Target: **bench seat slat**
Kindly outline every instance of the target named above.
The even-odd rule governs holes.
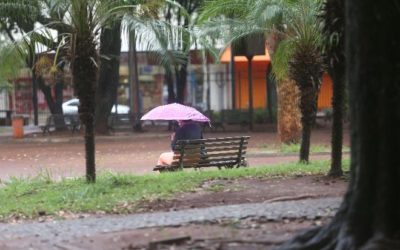
[[[206,159],[210,160],[215,158],[232,156],[233,157],[239,157],[239,153],[237,151],[235,152],[226,152],[218,153],[208,154],[202,157],[203,156],[199,153],[193,154],[185,154],[184,156],[184,160],[187,159]],[[180,158],[180,156],[178,155],[174,155],[173,159],[175,160],[179,160]],[[246,152],[247,151],[243,151],[242,154],[245,154]]]
[[[237,162],[235,161],[222,161],[220,162],[215,162],[203,164],[202,164],[184,165],[184,168],[194,168],[211,167],[219,167],[232,166],[237,165]]]
[[[183,161],[183,166],[190,165],[208,165],[210,166],[214,164],[220,162],[218,163],[228,162],[237,164],[239,161],[239,159],[236,157],[219,157],[221,158],[209,159],[201,159],[203,160],[195,159],[188,159]],[[179,160],[175,161],[170,165],[179,166],[179,161],[177,161]],[[240,160],[243,160],[246,158],[242,156]]]

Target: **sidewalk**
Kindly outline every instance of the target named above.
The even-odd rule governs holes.
[[[179,211],[113,216],[105,216],[98,218],[90,218],[61,221],[24,223],[15,225],[0,225],[0,249],[79,249],[74,244],[90,240],[91,237],[106,237],[108,234],[143,228],[160,227],[167,227],[183,225],[190,223],[195,223],[214,222],[223,219],[241,220],[247,218],[256,218],[265,220],[270,222],[303,218],[310,220],[318,218],[329,218],[333,216],[338,208],[341,200],[340,198],[324,198],[322,199],[313,199],[297,201],[290,201],[270,203],[258,203],[235,205],[221,206],[198,209],[192,209]],[[111,241],[109,245],[101,249],[113,249]]]

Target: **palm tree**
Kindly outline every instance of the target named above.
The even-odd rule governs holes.
[[[286,143],[298,142],[300,138],[301,125],[300,120],[300,112],[297,106],[297,101],[299,92],[293,81],[289,79],[287,68],[288,68],[288,61],[283,58],[276,58],[275,54],[281,41],[287,36],[285,28],[287,26],[285,18],[289,8],[293,8],[286,1],[238,0],[234,1],[224,0],[208,1],[202,12],[200,19],[203,21],[213,17],[218,17],[218,19],[209,22],[205,25],[212,35],[218,34],[224,36],[218,38],[223,39],[228,44],[244,36],[254,33],[264,32],[266,36],[267,45],[272,61],[270,66],[277,82],[278,108],[278,134],[281,142]],[[270,75],[267,79],[271,79]],[[268,81],[268,85],[272,81]]]
[[[328,71],[333,80],[333,94],[332,99],[333,117],[331,143],[331,166],[328,175],[333,176],[341,176],[343,173],[341,162],[342,162],[343,126],[344,103],[345,93],[345,55],[344,46],[345,42],[344,21],[344,0],[328,0],[323,4],[322,14],[323,34],[325,49],[325,62]]]
[[[300,139],[302,126],[301,121],[301,115],[299,106],[300,92],[294,81],[289,78],[289,59],[293,49],[287,41],[282,41],[278,46],[275,55],[272,59],[273,73],[278,83],[277,85],[278,101],[278,111],[277,122],[278,134],[281,142],[288,144],[293,143],[298,143]]]
[[[104,10],[98,1],[90,0],[71,0],[69,4],[70,23],[72,28],[72,46],[71,51],[72,77],[76,94],[80,101],[80,105],[78,110],[81,121],[85,128],[86,176],[88,182],[95,182],[96,177],[95,164],[94,110],[95,108],[95,91],[98,69],[97,70],[98,58],[95,35],[97,35],[99,22],[101,17],[100,12]]]
[[[11,45],[10,45],[9,41],[0,41],[0,92],[4,90],[7,91],[12,91],[13,87],[12,81],[18,77],[19,72],[24,66],[24,61],[18,56],[17,51],[10,49]]]
[[[53,114],[62,114],[62,94],[64,83],[63,78],[64,70],[65,50],[61,49],[59,55],[54,63],[47,57],[47,52],[60,48],[65,38],[65,34],[69,31],[67,26],[60,22],[63,18],[66,11],[60,8],[55,8],[55,1],[37,0],[28,1],[22,0],[18,1],[4,1],[0,2],[0,25],[1,29],[12,41],[17,42],[15,31],[22,35],[26,34],[24,41],[21,45],[20,52],[25,59],[27,68],[32,69],[33,100],[35,124],[38,124],[37,103],[37,86],[42,91],[50,111]],[[57,31],[59,35],[55,39],[48,33],[46,29],[36,30],[34,27],[35,22],[39,23],[47,28],[50,28]],[[37,45],[44,45],[48,49],[42,49],[41,55],[38,54]],[[50,75],[51,77],[47,78],[45,83],[45,76],[49,75],[49,70],[55,73]],[[62,119],[54,122],[64,122]]]
[[[288,26],[285,32],[286,36],[285,41],[285,47],[291,52],[282,54],[285,56],[289,56],[288,60],[289,64],[288,72],[289,76],[295,83],[299,89],[300,93],[300,103],[302,130],[302,136],[300,152],[300,161],[305,162],[309,162],[309,154],[311,133],[311,129],[315,121],[317,109],[317,101],[323,70],[323,64],[320,47],[321,41],[321,36],[317,20],[317,15],[320,7],[317,1],[299,0],[288,10],[286,17],[286,22]],[[276,54],[275,57],[281,56]]]

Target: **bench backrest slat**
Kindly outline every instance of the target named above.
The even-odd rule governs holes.
[[[191,144],[187,143],[183,146],[182,144],[177,145],[176,147],[176,151],[178,151],[182,148],[185,147],[185,150],[192,149],[196,149],[204,147],[211,148],[231,147],[240,147],[240,143],[242,142],[239,141],[235,142],[229,142],[223,143],[225,142],[213,143],[209,143],[195,144]],[[244,146],[248,144],[248,142],[247,141],[243,141],[242,146]]]
[[[240,137],[233,137],[215,138],[200,139],[190,140],[182,140],[179,142],[187,141],[185,142],[190,142],[190,144],[193,144],[205,142],[216,142],[220,141],[224,142],[233,141],[240,141],[242,137],[243,138],[248,140],[251,137],[249,136],[244,136]]]
[[[174,152],[174,156],[172,164],[173,167],[184,168],[196,167],[223,166],[232,166],[236,165],[239,166],[244,159],[246,152],[249,136],[242,136],[240,137],[215,138],[192,140],[182,140],[177,142],[176,150]]]

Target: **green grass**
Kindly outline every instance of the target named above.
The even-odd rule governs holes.
[[[293,144],[270,145],[262,145],[261,148],[280,153],[285,154],[298,153],[300,150],[300,144],[296,143],[291,143]],[[331,150],[330,146],[322,144],[312,144],[310,147],[310,151],[311,153],[315,153],[330,152]],[[343,146],[343,151],[349,151],[349,147],[345,146]]]
[[[0,220],[6,220],[10,217],[17,216],[24,218],[36,218],[40,214],[57,215],[59,211],[78,213],[89,213],[101,211],[108,213],[127,213],[135,210],[135,205],[142,201],[148,201],[168,198],[178,193],[192,191],[206,181],[218,179],[233,179],[247,177],[266,177],[291,176],[308,174],[327,173],[329,166],[329,161],[316,161],[308,165],[294,163],[255,168],[245,168],[222,170],[209,170],[167,173],[158,175],[152,175],[138,176],[112,173],[108,172],[99,175],[95,184],[87,184],[84,178],[66,179],[59,181],[53,181],[47,173],[32,179],[20,179],[14,178],[9,181],[0,183],[0,198],[2,202],[0,208]],[[347,170],[349,163],[347,159],[344,165]]]

